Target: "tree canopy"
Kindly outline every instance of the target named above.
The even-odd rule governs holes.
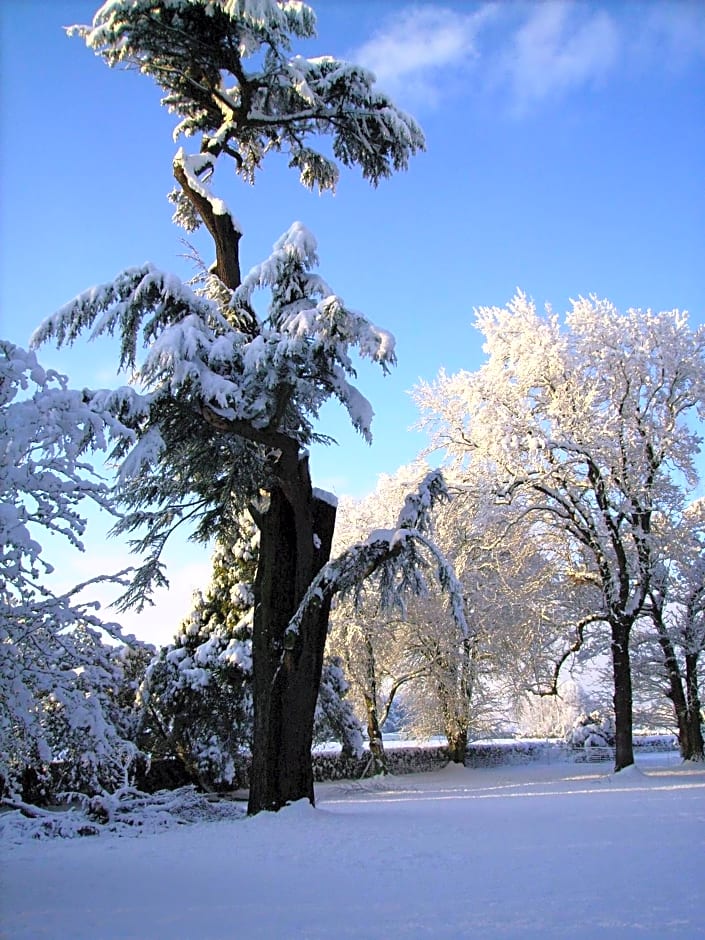
[[[597,587],[599,601],[594,612],[610,626],[615,688],[617,769],[633,762],[631,735],[632,700],[629,639],[635,620],[645,614],[650,587],[663,557],[665,544],[658,534],[678,526],[689,488],[697,481],[693,459],[702,440],[689,417],[705,418],[705,328],[691,330],[685,313],[630,310],[622,315],[610,302],[591,296],[574,302],[563,323],[549,308],[542,317],[531,300],[520,292],[505,308],[487,307],[476,310],[476,324],[485,337],[488,360],[476,373],[441,374],[435,383],[419,385],[416,396],[436,446],[444,448],[454,471],[469,484],[487,477],[497,500],[516,505],[542,525],[568,535],[571,547],[568,557],[575,577]]]

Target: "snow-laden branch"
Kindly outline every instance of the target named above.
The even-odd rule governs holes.
[[[226,154],[234,158],[237,172],[252,183],[267,153],[278,150],[288,154],[291,167],[298,169],[303,185],[334,189],[338,178],[338,164],[357,165],[373,184],[408,165],[409,157],[425,147],[423,135],[415,121],[374,88],[375,76],[364,68],[326,56],[311,58],[289,54],[292,36],[304,39],[315,35],[315,13],[304,3],[275,4],[274,0],[247,0],[243,2],[195,2],[184,0],[112,0],[98,10],[91,25],[72,27],[69,34],[78,35],[110,65],[134,68],[152,77],[165,92],[164,104],[181,118],[174,134],[202,135],[201,151],[216,156]],[[333,159],[310,146],[306,139],[324,134],[332,136]]]
[[[442,473],[436,469],[427,474],[416,492],[407,496],[394,529],[375,530],[363,541],[352,546],[324,566],[309,587],[286,631],[285,644],[293,642],[310,608],[326,603],[336,594],[344,595],[359,590],[363,583],[373,575],[379,576],[381,606],[385,608],[402,605],[404,591],[422,595],[426,589],[423,569],[428,567],[427,555],[435,562],[435,575],[442,590],[449,595],[453,619],[464,637],[469,637],[475,634],[467,622],[463,591],[452,564],[428,534],[431,527],[430,517],[436,502],[449,498]]]
[[[131,581],[132,569],[92,578],[62,593],[54,592],[41,576],[54,570],[43,554],[43,536],[61,535],[74,549],[81,550],[86,521],[80,511],[84,499],[119,517],[108,487],[94,470],[86,455],[132,436],[119,417],[133,406],[132,396],[115,393],[112,413],[98,396],[70,389],[66,377],[41,367],[33,353],[0,340],[0,578],[0,699],[5,703],[0,720],[0,774],[9,792],[19,792],[24,771],[29,768],[39,773],[56,752],[63,754],[76,784],[98,786],[121,775],[136,750],[125,738],[125,729],[115,724],[115,695],[124,675],[122,651],[142,646],[133,637],[125,636],[118,624],[103,621],[98,614],[100,605],[87,593],[104,582],[126,589]],[[106,634],[119,645],[105,645]]]
[[[344,305],[320,276],[310,270],[317,260],[316,239],[298,222],[275,243],[272,255],[249,273],[224,312],[212,301],[199,296],[177,278],[148,265],[123,271],[113,282],[86,291],[45,321],[33,335],[33,346],[55,338],[59,346],[73,343],[84,330],[93,338],[118,333],[121,344],[120,367],[129,369],[145,393],[126,390],[98,393],[95,400],[136,432],[140,439],[122,471],[123,477],[159,460],[165,435],[151,426],[152,417],[165,402],[178,398],[189,401],[194,413],[218,429],[270,447],[280,447],[282,434],[304,446],[314,438],[312,422],[325,400],[333,394],[349,412],[354,427],[369,441],[373,413],[368,401],[348,379],[356,375],[351,356],[353,350],[379,364],[386,372],[395,361],[394,337]],[[241,310],[250,310],[254,290],[267,287],[273,295],[268,318],[245,334],[234,325]],[[148,349],[142,361],[137,360],[140,345]]]

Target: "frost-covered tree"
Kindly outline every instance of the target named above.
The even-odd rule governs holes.
[[[484,701],[480,702],[480,658],[482,650],[480,636],[463,632],[448,613],[446,599],[434,590],[426,597],[414,598],[410,603],[400,630],[403,653],[396,669],[414,680],[404,687],[405,730],[417,736],[428,737],[439,733],[445,736],[450,761],[464,764],[470,729],[482,727]]]
[[[538,524],[517,496],[511,505],[497,497],[490,478],[484,473],[473,479],[467,473],[455,483],[454,498],[439,517],[440,542],[452,558],[460,580],[475,633],[468,688],[473,690],[473,726],[487,728],[488,718],[495,722],[508,719],[508,710],[519,711],[527,698],[556,696],[561,670],[586,644],[586,629],[595,619],[592,605],[594,588],[572,577],[574,561],[560,533]]]
[[[376,773],[386,773],[383,737],[383,728],[399,692],[417,676],[416,670],[407,671],[403,665],[403,619],[393,615],[382,605],[375,585],[371,582],[354,596],[336,599],[331,624],[331,648],[341,656],[352,685],[352,693],[365,720],[369,748]],[[419,464],[401,468],[393,475],[380,474],[376,489],[361,500],[344,499],[341,503],[333,550],[340,553],[364,538],[366,533],[376,528],[393,526],[407,492],[429,469],[424,465]]]
[[[425,735],[441,732],[446,735],[453,760],[463,761],[466,749],[467,736],[475,706],[477,635],[474,622],[472,633],[455,617],[447,599],[434,583],[421,595],[411,594],[395,612],[381,604],[377,585],[374,579],[360,589],[355,602],[338,602],[333,612],[332,646],[343,658],[357,698],[364,710],[371,753],[378,771],[385,770],[382,729],[399,694],[403,694],[405,705],[413,701],[413,706],[406,710],[405,730]],[[428,468],[421,462],[400,468],[394,475],[382,475],[374,492],[358,502],[348,501],[342,505],[342,521],[336,538],[339,544],[356,541],[373,523],[389,525],[403,504],[407,490],[428,473]],[[447,560],[454,557],[454,546],[439,539],[437,520],[453,510],[446,506],[445,511],[435,511],[432,532],[434,542],[441,546]]]
[[[670,530],[670,547],[663,552],[663,561],[652,580],[649,593],[648,621],[642,625],[642,638],[639,665],[647,686],[652,684],[655,675],[660,686],[664,676],[666,680],[666,696],[670,699],[677,724],[681,756],[686,760],[703,761],[703,724],[700,688],[700,656],[705,648],[705,501],[699,498],[686,508],[678,525]],[[654,632],[661,656],[656,658],[652,652]]]
[[[165,93],[164,104],[181,118],[175,133],[201,139],[198,154],[179,149],[174,160],[176,221],[190,230],[203,224],[213,238],[216,258],[204,296],[195,294],[176,278],[149,267],[127,269],[111,283],[82,294],[43,325],[35,340],[71,343],[82,331],[120,336],[120,364],[134,375],[134,387],[96,395],[133,429],[137,444],[118,448],[123,501],[128,513],[119,532],[143,531],[136,545],[147,557],[124,603],[139,603],[154,584],[164,581],[159,555],[170,533],[184,521],[195,523],[194,538],[211,538],[247,506],[260,531],[253,642],[254,745],[250,813],[314,795],[310,755],[313,720],[327,631],[328,605],[308,605],[295,632],[288,625],[314,578],[329,557],[335,517],[334,500],[312,487],[306,446],[322,438],[313,428],[323,401],[335,396],[347,409],[354,425],[366,439],[370,436],[371,407],[354,386],[353,350],[387,369],[394,361],[394,339],[348,307],[314,271],[317,243],[298,222],[275,245],[272,256],[242,277],[240,259],[241,225],[210,187],[217,162],[225,158],[245,181],[253,182],[268,152],[284,152],[305,186],[333,189],[340,165],[357,166],[373,185],[406,165],[410,156],[424,145],[419,127],[373,87],[373,75],[362,68],[325,56],[308,59],[291,53],[291,41],[314,36],[315,16],[307,4],[285,0],[111,0],[99,9],[90,25],[73,29],[110,65],[134,68],[153,78]],[[269,307],[260,315],[253,299],[260,288],[270,293]],[[318,136],[329,137],[331,150],[313,147]]]
[[[588,713],[594,709],[584,689],[572,680],[562,682],[554,696],[528,697],[521,702],[517,714],[517,723],[521,734],[531,737],[564,738],[576,724],[580,716]]]
[[[565,535],[573,547],[574,575],[598,588],[599,606],[595,612],[609,627],[614,686],[617,770],[633,763],[630,637],[635,621],[642,615],[661,555],[655,522],[663,529],[674,524],[682,510],[685,492],[697,481],[693,459],[701,440],[688,422],[705,416],[705,329],[690,330],[685,313],[630,310],[622,315],[608,302],[593,297],[575,301],[563,324],[550,310],[543,317],[523,294],[519,294],[504,308],[479,308],[475,320],[486,341],[487,362],[475,373],[441,374],[435,382],[420,386],[415,393],[436,446],[444,448],[457,474],[485,475],[494,482],[496,495],[508,503],[521,499],[536,521]]]
[[[86,523],[81,506],[91,503],[108,511],[112,510],[108,489],[91,467],[90,451],[103,450],[124,431],[119,422],[69,386],[65,376],[41,367],[34,354],[4,340],[0,342],[0,582],[0,772],[4,790],[35,801],[52,786],[87,791],[110,788],[121,782],[136,753],[134,729],[135,658],[140,657],[140,645],[132,638],[123,637],[117,625],[103,622],[85,593],[102,578],[97,578],[61,593],[52,590],[47,580],[53,569],[39,540],[58,539],[80,552]],[[61,761],[61,778],[48,779],[49,764]],[[135,651],[125,649],[127,639]]]
[[[678,644],[682,651],[685,667],[686,702],[689,728],[689,759],[703,760],[703,727],[705,723],[704,696],[702,690],[705,679],[702,655],[705,651],[705,499],[700,498],[688,507],[684,515],[684,521],[690,536],[688,542],[688,554],[680,557],[675,576],[676,589],[675,593],[680,616],[676,619],[675,628]]]

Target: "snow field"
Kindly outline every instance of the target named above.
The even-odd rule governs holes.
[[[612,776],[605,766],[560,764],[471,769],[450,767],[436,773],[318,785],[316,810],[304,803],[250,819],[194,824],[157,834],[120,838],[108,834],[86,839],[45,841],[3,846],[1,885],[3,938],[75,940],[198,940],[320,938],[612,938],[705,938],[705,767],[682,765],[675,755],[644,755],[637,768]]]

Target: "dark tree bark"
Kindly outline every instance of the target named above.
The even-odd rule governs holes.
[[[387,769],[381,727],[383,723],[379,718],[377,699],[376,664],[373,644],[369,636],[365,634],[363,642],[366,656],[365,666],[367,675],[363,693],[363,697],[365,708],[369,747],[373,768],[375,774],[387,774]]]
[[[631,623],[618,621],[611,624],[611,645],[614,680],[614,695],[613,699],[615,720],[615,772],[634,764],[633,739],[633,701],[629,641]]]
[[[686,672],[686,692],[687,702],[686,721],[688,732],[689,751],[687,755],[683,755],[685,759],[697,761],[705,761],[705,755],[702,728],[702,708],[699,695],[698,678],[698,654],[686,654],[685,660]]]
[[[700,724],[699,703],[696,714],[697,719],[694,723],[690,702],[691,690],[686,679],[687,694],[677,656],[672,642],[662,616],[662,605],[655,605],[652,616],[656,627],[658,641],[663,654],[668,683],[667,695],[673,705],[678,731],[680,755],[685,760],[703,760],[703,742]],[[686,675],[688,670],[688,659],[686,655]]]
[[[446,731],[449,757],[451,762],[464,765],[467,750],[468,736],[467,728]]]
[[[295,469],[289,466],[283,479],[271,489],[268,508],[256,518],[260,529],[259,564],[255,584],[255,606],[253,640],[253,686],[254,720],[253,756],[248,811],[251,815],[262,810],[276,810],[290,802],[305,798],[314,803],[313,777],[311,755],[314,714],[321,677],[330,603],[324,602],[308,611],[297,634],[285,635],[288,625],[311,581],[330,556],[336,511],[333,505],[312,495],[307,459],[297,459]]]
[[[387,769],[383,741],[377,709],[376,702],[369,694],[364,694],[364,700],[366,712],[368,737],[369,741],[369,749],[375,774],[387,774]]]
[[[241,276],[239,257],[239,245],[241,234],[235,227],[230,214],[215,214],[209,201],[190,187],[186,174],[181,166],[174,166],[174,176],[186,196],[202,219],[213,239],[216,250],[216,260],[215,273],[226,286],[233,290],[240,286]]]

